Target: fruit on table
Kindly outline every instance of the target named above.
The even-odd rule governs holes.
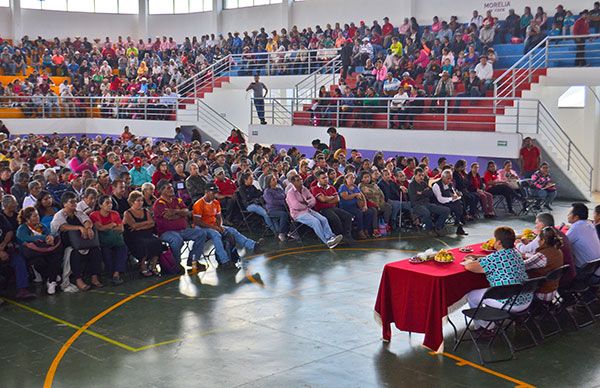
[[[489,250],[487,251],[495,250],[494,246],[495,244],[495,239],[493,238],[489,240],[482,244],[482,246],[481,246],[483,250]]]
[[[447,251],[448,250],[441,249],[436,255],[434,259],[435,261],[442,262],[452,262],[454,259],[453,254]]]
[[[522,238],[529,240],[533,240],[537,237],[536,236],[532,229],[528,228],[527,228],[523,230],[522,234]]]

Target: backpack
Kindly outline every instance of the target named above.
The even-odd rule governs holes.
[[[181,264],[177,263],[172,252],[170,248],[163,251],[163,252],[159,257],[159,263],[161,270],[161,274],[181,274],[185,272]]]

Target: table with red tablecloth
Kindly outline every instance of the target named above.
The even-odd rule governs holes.
[[[391,340],[391,324],[394,323],[399,330],[426,334],[423,345],[435,351],[443,351],[443,320],[449,313],[448,309],[462,299],[470,291],[490,286],[484,275],[468,272],[461,263],[467,254],[486,254],[481,248],[481,244],[468,246],[473,249],[473,253],[463,253],[456,249],[449,250],[455,258],[452,263],[440,263],[433,261],[417,264],[410,263],[408,259],[395,262],[385,265],[382,276],[375,306],[376,318],[380,318],[383,330],[383,339],[387,341]]]

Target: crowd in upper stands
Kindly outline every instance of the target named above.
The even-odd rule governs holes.
[[[460,21],[453,15],[449,21],[434,16],[431,25],[421,28],[415,18],[406,18],[395,27],[386,16],[381,24],[376,20],[369,26],[364,22],[321,26],[267,32],[264,28],[250,32],[207,35],[185,39],[179,43],[167,36],[136,40],[128,36],[113,41],[109,38],[89,40],[85,37],[47,40],[41,37],[30,39],[27,35],[19,41],[0,40],[0,66],[5,74],[25,74],[28,65],[35,70],[26,80],[0,85],[0,96],[33,96],[28,102],[6,100],[2,103],[17,106],[25,104],[37,107],[42,104],[51,112],[66,108],[68,115],[77,115],[85,101],[60,102],[59,97],[95,96],[107,98],[101,103],[108,112],[113,104],[135,109],[138,97],[150,97],[151,108],[172,109],[178,92],[176,87],[180,82],[205,69],[213,62],[230,54],[243,54],[237,61],[244,64],[265,62],[258,55],[265,52],[282,53],[273,60],[297,63],[300,67],[309,56],[331,58],[331,50],[341,50],[345,73],[359,66],[364,69],[359,78],[356,96],[395,95],[407,85],[406,95],[418,95],[415,79],[430,95],[443,96],[453,95],[453,83],[466,82],[465,95],[474,96],[484,93],[491,80],[496,55],[492,46],[496,41],[504,42],[509,38],[525,39],[526,45],[531,46],[547,35],[570,33],[575,21],[574,14],[559,5],[553,19],[540,5],[534,14],[528,6],[520,17],[512,10],[505,20],[499,20],[489,10],[484,17],[475,10],[469,21]],[[596,3],[590,14],[590,22],[597,31],[600,20],[600,4]],[[61,75],[69,78],[55,92],[50,75]],[[293,72],[298,66],[281,64],[280,73]],[[108,97],[119,97],[117,103]],[[480,63],[484,57],[487,64]]]
[[[453,224],[458,235],[466,235],[465,225],[480,217],[497,217],[494,196],[502,196],[508,213],[514,214],[513,204],[520,203],[523,212],[529,206],[550,208],[558,190],[549,173],[549,166],[540,159],[539,149],[528,138],[521,152],[519,177],[508,160],[500,170],[492,160],[480,171],[478,164],[459,160],[452,164],[440,157],[435,166],[427,156],[420,158],[398,156],[385,159],[383,153],[378,153],[369,161],[355,149],[348,152],[344,137],[333,127],[328,129],[329,144],[314,140],[314,155],[304,155],[295,146],[288,150],[256,145],[249,149],[239,130],[233,130],[227,141],[214,148],[209,142],[201,143],[196,136],[190,143],[178,127],[174,139],[170,141],[136,137],[127,127],[117,139],[106,137],[27,136],[8,141],[5,133],[0,133],[0,165],[1,215],[0,274],[9,267],[14,271],[18,298],[34,297],[29,288],[31,279],[44,284],[49,295],[59,288],[70,293],[103,286],[103,273],[116,285],[122,284],[130,256],[137,258],[139,274],[146,277],[162,273],[178,273],[186,240],[193,242],[186,265],[202,271],[205,242],[212,241],[220,268],[235,268],[242,247],[248,252],[260,252],[264,240],[248,238],[238,230],[243,226],[255,233],[261,229],[281,242],[305,238],[311,232],[330,248],[357,240],[375,238],[405,228],[439,236],[445,233],[446,225]]]

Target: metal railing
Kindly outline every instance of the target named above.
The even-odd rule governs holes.
[[[323,87],[329,88],[331,85],[335,85],[341,69],[341,60],[339,55],[337,55],[303,79],[294,86],[294,97],[299,104],[303,103],[299,101],[313,100],[318,97],[320,88]],[[299,105],[294,110],[299,110]]]
[[[298,75],[309,74],[322,67],[337,55],[338,49],[330,49],[285,51],[259,53],[231,54],[219,60],[177,85],[177,91],[181,96],[202,97],[204,93],[210,92],[228,77],[233,76],[242,76],[265,75],[269,76],[280,75]]]
[[[517,97],[518,89],[525,83],[531,83],[537,71],[543,69],[550,67],[556,67],[575,66],[579,63],[576,62],[578,54],[582,55],[586,63],[600,65],[600,34],[592,34],[583,36],[561,36],[547,37],[536,45],[494,81],[494,98]],[[583,41],[584,46],[582,46],[579,40]]]
[[[124,119],[155,120],[177,120],[177,107],[179,101],[177,97],[134,97],[128,96],[106,97],[89,97],[37,96],[0,96],[0,118],[101,118]]]
[[[177,119],[181,122],[187,121],[193,123],[206,132],[210,134],[216,139],[225,139],[229,136],[232,129],[241,129],[199,98],[194,99],[194,104],[186,104],[187,109],[183,110],[178,110]],[[246,137],[245,131],[241,131],[244,137]]]
[[[267,124],[289,126],[293,125],[349,127],[388,129],[407,129],[457,131],[492,132],[496,131],[531,135],[549,144],[559,157],[557,161],[564,170],[578,177],[591,192],[592,184],[593,166],[543,104],[538,99],[507,98],[460,98],[456,97],[440,98],[421,97],[395,101],[393,98],[323,98],[312,100],[293,98],[263,98],[264,112],[260,116],[254,104],[251,104],[251,124],[258,124],[263,118]]]

